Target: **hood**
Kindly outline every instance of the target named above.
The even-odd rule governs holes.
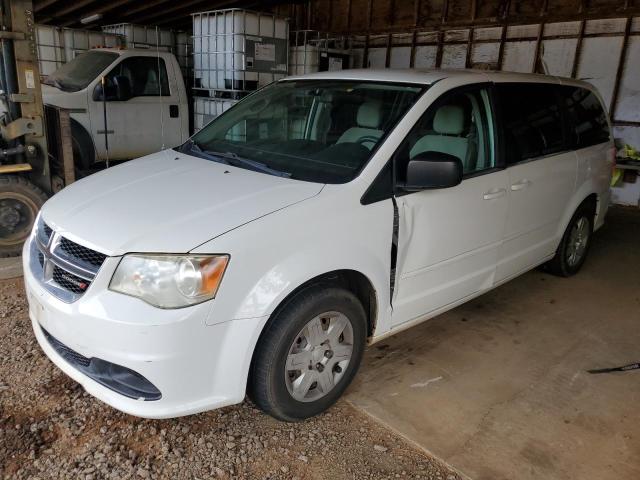
[[[86,90],[81,90],[74,92],[69,92],[63,91],[50,85],[41,84],[42,97],[44,105],[50,105],[68,109],[87,108],[88,105],[87,94]]]
[[[322,184],[298,181],[247,170],[179,153],[172,150],[166,150],[95,174],[70,185],[47,201],[42,210],[42,216],[45,222],[71,240],[109,255],[120,255],[131,252],[184,253],[230,230],[281,209],[317,195],[323,188]]]

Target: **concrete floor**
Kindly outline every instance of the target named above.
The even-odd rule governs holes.
[[[573,278],[563,280],[535,270],[469,303],[369,348],[362,368],[346,398],[360,408],[473,479],[544,479],[619,480],[640,478],[640,370],[594,375],[585,372],[589,369],[623,365],[640,361],[640,209],[611,209],[607,224],[594,238],[590,255],[582,271]]]

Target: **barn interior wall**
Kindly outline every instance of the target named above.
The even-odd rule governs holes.
[[[463,0],[313,0],[309,2],[276,6],[276,12],[290,17],[292,29],[311,29],[346,38],[351,51],[351,67],[388,68],[489,68],[508,71],[545,73],[588,80],[599,89],[609,110],[618,144],[628,144],[640,150],[640,28],[640,0],[491,0],[487,1]],[[636,205],[640,202],[640,180],[633,184],[627,183],[612,189],[615,202]]]

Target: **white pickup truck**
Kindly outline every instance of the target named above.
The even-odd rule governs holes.
[[[113,49],[99,48],[83,53],[44,79],[42,89],[44,103],[70,110],[74,157],[78,171],[88,170],[94,162],[107,160],[123,160],[135,158],[184,143],[189,135],[189,115],[187,94],[179,65],[174,55],[168,52],[134,49]]]

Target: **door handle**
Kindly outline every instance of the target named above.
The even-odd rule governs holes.
[[[531,181],[527,179],[523,179],[511,185],[511,190],[514,191],[522,190],[526,188],[532,183]]]
[[[175,118],[179,117],[179,105],[171,105],[169,106],[170,114],[170,118]]]
[[[486,200],[490,200],[502,197],[506,194],[506,189],[502,188],[498,189],[493,189],[487,192],[483,195],[483,199]]]

